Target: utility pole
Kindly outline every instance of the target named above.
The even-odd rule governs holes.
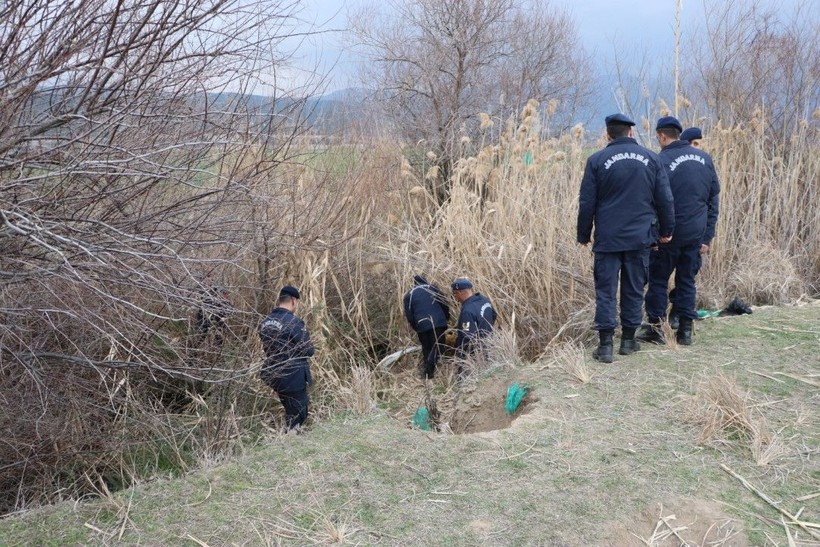
[[[675,117],[679,117],[679,104],[680,100],[679,83],[679,66],[680,44],[680,28],[682,5],[683,0],[677,0],[675,18],[675,45],[674,78],[674,91],[675,95],[674,100],[674,113]]]

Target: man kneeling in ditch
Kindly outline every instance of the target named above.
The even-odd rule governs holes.
[[[489,299],[480,293],[474,292],[472,282],[467,278],[461,277],[454,280],[451,286],[454,297],[461,305],[461,309],[458,320],[456,345],[457,361],[457,370],[459,381],[463,380],[468,371],[464,368],[464,364],[467,358],[481,349],[483,339],[493,332],[494,325],[496,318],[496,313]]]

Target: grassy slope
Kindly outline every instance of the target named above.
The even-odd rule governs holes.
[[[307,435],[275,437],[240,458],[173,480],[157,480],[101,500],[61,504],[0,521],[0,544],[274,545],[337,542],[392,545],[640,545],[656,531],[654,545],[679,545],[672,534],[664,543],[659,517],[677,514],[678,534],[694,544],[730,536],[725,545],[789,544],[778,513],[719,468],[723,462],[794,513],[804,506],[802,520],[820,523],[820,496],[797,502],[798,497],[820,492],[820,388],[776,373],[797,374],[820,382],[820,305],[757,309],[752,316],[704,320],[697,324],[696,346],[675,350],[652,348],[605,366],[586,359],[595,377],[582,386],[556,365],[544,362],[494,373],[530,383],[538,400],[509,429],[476,435],[443,435],[412,430],[381,413],[370,417],[341,416],[315,426]],[[688,420],[700,383],[720,373],[733,377],[758,405],[756,409],[789,450],[767,467],[757,467],[746,442],[738,439],[697,446],[698,429]]]

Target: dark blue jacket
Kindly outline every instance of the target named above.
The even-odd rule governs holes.
[[[308,358],[314,355],[314,347],[303,321],[286,308],[277,307],[260,323],[259,334],[266,356],[261,372],[261,379],[278,393],[293,393],[303,391],[312,381]]]
[[[404,295],[403,304],[405,317],[416,333],[427,332],[435,328],[446,328],[450,317],[450,311],[443,294],[437,286],[420,282]]]
[[[476,293],[462,303],[461,311],[458,318],[456,348],[459,356],[464,357],[474,349],[474,342],[492,332],[496,317],[496,313],[489,299],[480,293]]]
[[[668,175],[675,205],[675,229],[671,245],[710,244],[715,234],[715,226],[718,218],[720,185],[712,159],[708,154],[697,148],[691,146],[686,142],[678,140],[664,147],[659,155]]]
[[[631,137],[620,137],[613,140],[602,150],[592,155],[587,161],[580,191],[577,231],[577,242],[584,244],[590,242],[594,223],[595,231],[593,250],[597,252],[617,252],[643,249],[655,242],[659,235],[669,235],[673,234],[675,219],[673,202],[668,179],[659,157],[651,151],[639,145]]]

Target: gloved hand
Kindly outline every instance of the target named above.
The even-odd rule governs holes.
[[[444,339],[446,345],[454,348],[457,340],[457,331],[449,329],[445,332]]]

